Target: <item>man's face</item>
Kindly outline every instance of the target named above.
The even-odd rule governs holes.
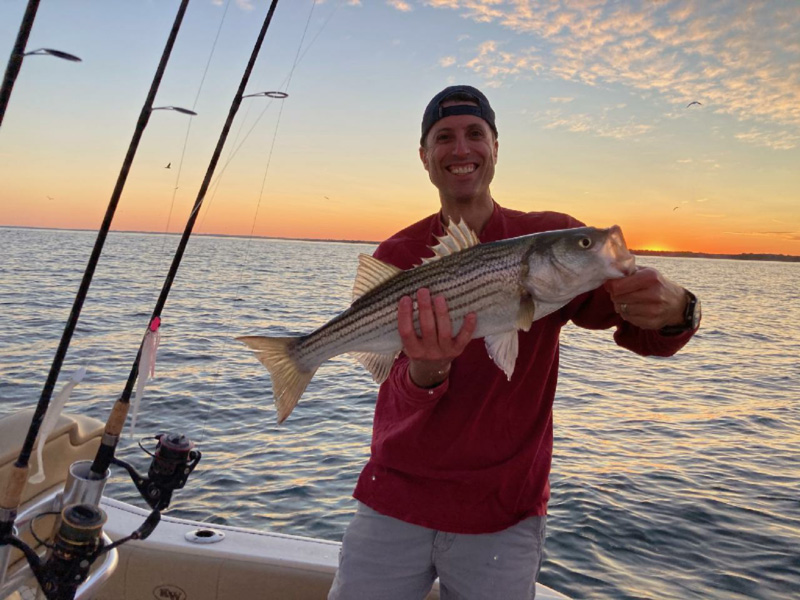
[[[488,123],[479,117],[471,115],[457,115],[443,118],[436,122],[427,135],[424,148],[420,148],[420,157],[432,183],[438,188],[442,199],[460,202],[466,202],[483,197],[490,198],[489,186],[493,178],[498,150],[498,144]],[[454,106],[465,102],[445,102],[442,106]]]

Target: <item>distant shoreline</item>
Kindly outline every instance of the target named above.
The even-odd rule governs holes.
[[[644,256],[721,259],[755,261],[796,262],[800,262],[800,256],[792,255],[759,253],[719,254],[685,251],[663,251],[631,249],[633,255]],[[263,239],[291,241],[324,242],[329,242],[352,244],[377,244],[381,241],[367,240],[358,240],[284,237],[276,236],[252,236],[256,238]],[[0,225],[0,229],[21,229],[95,232],[95,229],[83,229]],[[251,236],[213,233],[194,233],[193,235],[207,237],[238,238],[247,239]],[[164,232],[125,230],[113,230],[113,233],[164,235]],[[166,235],[182,235],[179,233],[166,233]]]
[[[638,250],[632,249],[631,252],[636,255],[643,256],[660,256],[664,257],[697,258],[726,259],[738,260],[761,261],[796,262],[800,262],[800,256],[779,254],[761,254],[751,253],[729,254],[719,254],[703,253],[687,251],[666,251]]]

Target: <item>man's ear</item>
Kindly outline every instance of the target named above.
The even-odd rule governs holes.
[[[494,162],[495,166],[497,164],[499,147],[499,142],[496,138],[494,141],[494,153],[493,151],[494,158]]]
[[[425,147],[421,146],[420,146],[419,150],[419,154],[421,162],[422,162],[425,169],[427,171],[429,170],[427,162],[427,151]]]

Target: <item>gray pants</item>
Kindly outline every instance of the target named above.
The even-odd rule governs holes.
[[[345,532],[338,570],[327,600],[420,600],[425,598],[438,575],[442,600],[532,600],[535,595],[535,583],[542,562],[546,517],[531,517],[501,532],[474,535],[445,533],[407,523],[381,514],[359,502],[356,514]]]

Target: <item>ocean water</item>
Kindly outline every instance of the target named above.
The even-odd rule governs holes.
[[[577,599],[789,599],[800,594],[800,264],[698,259],[639,257],[638,264],[653,266],[702,297],[704,313],[702,330],[683,351],[671,359],[643,358],[614,346],[610,332],[589,332],[569,325],[563,332],[561,376],[555,406],[555,443],[546,556],[540,581]],[[361,365],[341,356],[321,368],[292,416],[281,426],[276,425],[267,372],[233,336],[244,334],[289,334],[310,331],[347,307],[359,252],[372,252],[373,245],[212,237],[193,237],[164,312],[156,376],[147,389],[134,439],[124,437],[118,454],[146,468],[146,457],[137,447],[138,440],[168,430],[184,431],[203,453],[203,459],[184,490],[177,492],[170,510],[175,516],[339,540],[355,508],[350,494],[368,453],[376,387]],[[0,228],[0,417],[36,404],[96,235],[91,232]],[[88,366],[88,375],[74,393],[67,409],[105,420],[126,379],[179,237],[175,236],[113,233],[107,243],[69,352],[59,386],[80,366]],[[106,493],[141,505],[133,486],[115,471]]]

